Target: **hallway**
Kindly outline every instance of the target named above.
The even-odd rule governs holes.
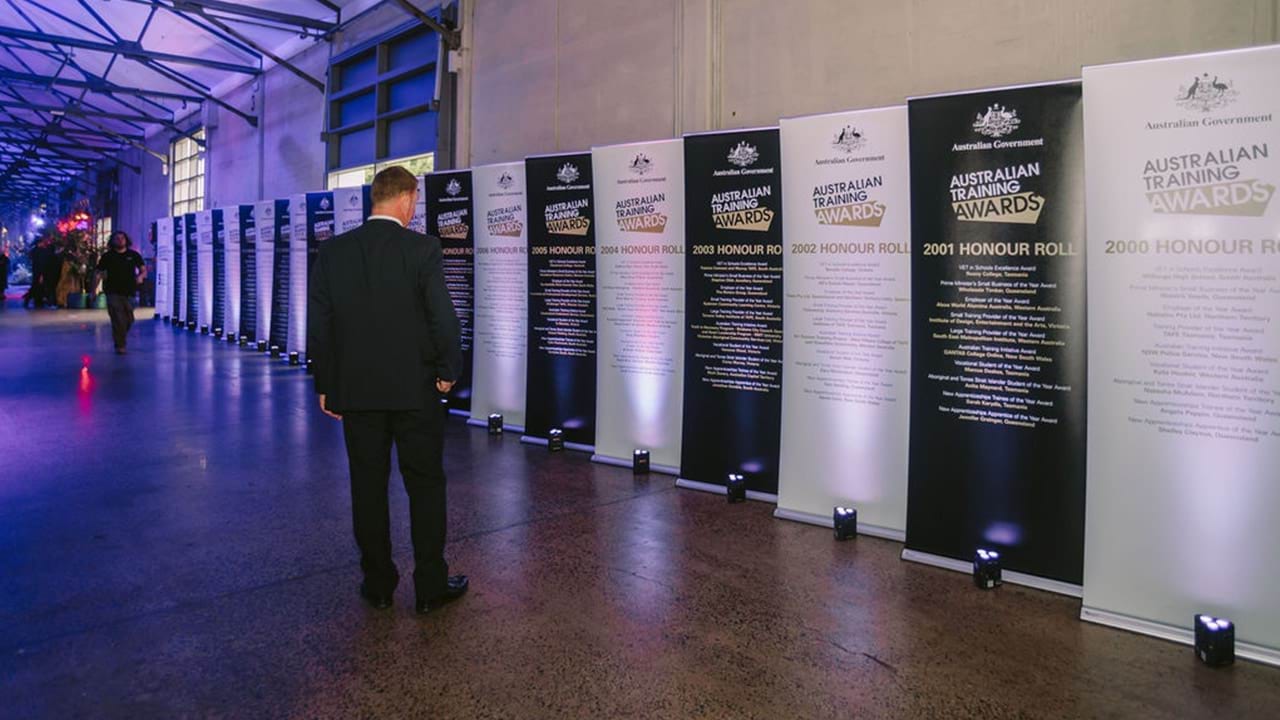
[[[721,497],[675,489],[667,476],[638,477],[571,452],[556,454],[450,421],[447,441],[451,567],[472,577],[469,596],[426,618],[413,615],[406,500],[395,475],[391,492],[396,559],[405,575],[391,611],[374,611],[360,601],[340,426],[318,412],[307,376],[298,368],[161,324],[140,310],[128,356],[113,356],[105,311],[25,311],[11,298],[0,317],[0,713],[15,718],[324,717],[517,718],[1084,717],[1271,717],[1280,705],[1280,670],[1246,662],[1217,671],[1195,662],[1190,648],[1079,622],[1079,601],[1015,586],[980,593],[965,575],[899,561],[900,544],[867,537],[838,545],[827,530],[773,519],[767,504],[727,505]]]

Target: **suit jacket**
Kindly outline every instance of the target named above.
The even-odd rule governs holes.
[[[424,409],[438,401],[435,379],[456,381],[462,369],[460,325],[444,280],[440,240],[403,228],[393,221],[377,219],[322,244],[310,278],[308,312],[308,356],[312,361],[316,392],[328,395],[327,406],[336,411]]]

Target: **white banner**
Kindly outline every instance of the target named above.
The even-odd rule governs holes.
[[[525,179],[524,162],[480,166],[473,169],[475,233],[474,277],[475,289],[473,387],[470,410],[472,422],[486,423],[490,413],[502,413],[505,423],[517,430],[523,430],[525,413],[527,312],[527,241]]]
[[[592,148],[597,232],[597,419],[595,460],[630,466],[634,449],[649,449],[652,468],[677,475],[680,464],[684,365],[685,242],[684,171],[683,141],[679,139]]]
[[[255,203],[254,208],[256,243],[255,247],[257,310],[255,337],[259,342],[269,342],[270,338],[269,334],[272,306],[275,227],[275,200],[267,200]]]
[[[1194,613],[1231,618],[1236,624],[1237,655],[1280,664],[1280,377],[1280,202],[1274,197],[1280,172],[1280,49],[1274,47],[1084,68],[1084,85],[1088,223],[1089,349],[1087,496],[1083,618],[1189,642]]]
[[[222,209],[224,261],[225,275],[224,292],[225,332],[228,337],[235,337],[240,333],[241,267],[241,258],[240,207],[234,205]]]
[[[426,203],[425,180],[424,176],[417,176],[417,197],[414,214],[411,219],[409,229],[419,233],[426,234]]]
[[[910,340],[910,197],[906,107],[887,108],[781,120],[785,298],[783,306],[784,349],[782,435],[777,516],[831,527],[834,505],[856,507],[861,532],[903,540],[906,523]]]
[[[367,186],[356,186],[358,187],[337,188],[333,190],[335,217],[334,235],[338,235],[360,227],[363,223],[369,211],[367,206],[368,190]],[[425,193],[420,193],[421,197],[425,208]]]
[[[197,241],[197,272],[198,276],[197,289],[197,324],[199,328],[212,328],[214,280],[213,261],[213,209],[200,211],[196,215]]]
[[[171,217],[163,217],[155,220],[156,262],[156,279],[155,283],[156,301],[156,314],[162,317],[173,316],[172,280],[173,266],[173,221]]]
[[[310,234],[307,222],[307,194],[297,194],[290,197],[289,207],[291,232],[289,240],[289,313],[287,337],[287,351],[305,354],[306,339],[308,270],[308,239]]]

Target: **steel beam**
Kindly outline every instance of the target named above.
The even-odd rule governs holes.
[[[55,115],[60,114],[78,117],[93,117],[117,120],[124,122],[130,122],[148,124],[158,124],[169,126],[173,124],[171,120],[132,114],[108,112],[96,110],[86,110],[75,107],[68,107],[21,101],[6,100],[2,102],[6,107],[42,111]]]
[[[263,47],[242,33],[216,18],[200,11],[201,17],[228,34],[249,45],[281,66],[315,87],[321,92],[325,93],[325,84],[302,70],[288,61]]]
[[[221,0],[170,0],[175,9],[197,12],[210,11],[271,22],[287,26],[299,27],[315,30],[326,34],[336,29],[335,23],[304,16],[269,10]]]
[[[36,31],[4,27],[0,27],[0,36],[34,42],[39,42],[107,53],[115,53],[137,61],[152,60],[205,67],[230,72],[252,75],[261,75],[261,68],[183,55],[150,51],[143,48],[140,42],[132,41],[122,41],[114,44],[103,42],[57,35]]]
[[[83,80],[61,77],[50,77],[27,73],[22,73],[0,68],[0,79],[43,87],[54,85],[85,90],[103,94],[114,94],[141,97],[154,97],[191,102],[201,102],[203,98],[196,95],[159,90],[127,87],[97,78]]]

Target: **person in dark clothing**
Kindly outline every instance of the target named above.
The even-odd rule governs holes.
[[[47,292],[48,284],[46,275],[54,261],[53,242],[51,236],[45,235],[39,239],[36,243],[28,252],[32,276],[31,286],[28,292],[24,297],[24,308],[28,306],[29,302],[34,304],[36,308],[44,308],[46,301],[53,296]]]
[[[98,261],[94,287],[102,279],[107,302],[107,308],[111,323],[115,352],[123,355],[126,351],[127,334],[134,321],[133,299],[138,287],[145,279],[147,274],[146,267],[141,255],[131,249],[131,241],[125,232],[117,231],[112,234],[109,248]]]
[[[372,214],[364,225],[322,244],[310,279],[307,348],[322,412],[342,421],[349,463],[354,530],[364,578],[359,592],[376,608],[388,608],[400,577],[392,558],[388,496],[391,450],[395,444],[401,473],[409,497],[417,613],[423,614],[466,593],[468,581],[465,575],[449,576],[444,554],[446,531],[446,494],[442,455],[445,418],[439,403],[462,371],[460,324],[445,284],[440,240],[405,229],[414,213],[417,191],[416,179],[404,168],[392,167],[377,173],[371,186]]]
[[[4,308],[9,277],[10,269],[10,259],[8,255],[8,247],[0,247],[0,311]]]

